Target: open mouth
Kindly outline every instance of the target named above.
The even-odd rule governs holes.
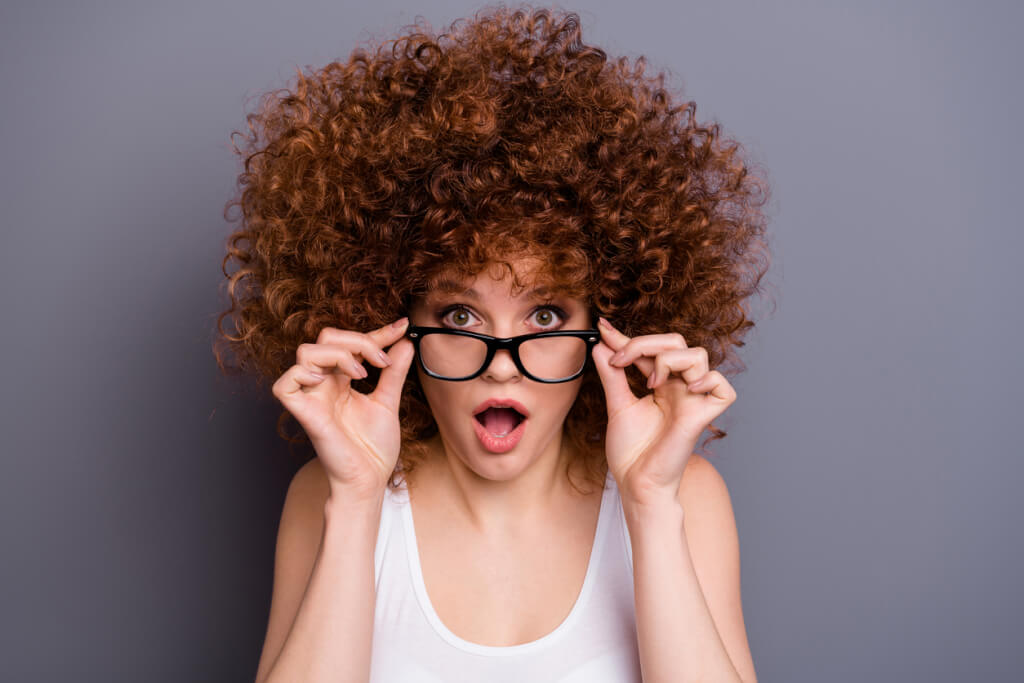
[[[514,408],[508,407],[490,407],[475,415],[475,419],[482,425],[487,432],[496,437],[500,438],[509,434],[526,418]]]

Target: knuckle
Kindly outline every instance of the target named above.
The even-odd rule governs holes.
[[[681,333],[675,332],[671,334],[671,336],[673,341],[680,345],[685,346],[686,344],[685,339]]]
[[[336,338],[339,331],[337,328],[329,327],[324,327],[317,336],[317,343],[329,343],[331,340]]]
[[[366,351],[368,356],[371,355],[376,355],[380,351],[382,351],[382,347],[371,337],[367,335],[364,335],[362,346]]]

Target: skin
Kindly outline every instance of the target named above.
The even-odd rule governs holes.
[[[733,513],[724,482],[709,462],[693,454],[701,433],[737,399],[735,390],[721,373],[710,370],[706,349],[689,347],[677,332],[628,338],[602,317],[598,325],[602,340],[591,351],[609,407],[605,457],[619,488],[633,543],[638,636],[644,679],[651,681],[700,680],[756,681],[741,607],[738,541]],[[439,428],[432,465],[421,474],[433,483],[432,490],[447,498],[482,538],[530,537],[530,527],[549,526],[572,497],[564,473],[569,457],[562,445],[563,422],[579,390],[580,380],[547,386],[521,377],[508,352],[501,351],[481,376],[465,382],[449,382],[419,375]],[[498,270],[465,283],[474,297],[433,294],[416,305],[409,318],[417,325],[450,326],[506,337],[547,329],[588,329],[591,325],[584,301],[564,298],[552,302],[567,312],[563,322],[543,312],[528,291],[514,295],[507,271]],[[526,406],[531,416],[523,440],[507,454],[493,455],[481,447],[472,430],[472,408],[491,396],[516,398]],[[638,398],[630,388],[624,369],[632,364],[647,377],[650,392]],[[582,538],[589,538],[591,511],[579,505],[575,520],[584,519]],[[520,260],[512,268],[524,272],[541,264]]]
[[[582,498],[569,485],[564,472],[570,457],[563,442],[563,421],[579,391],[580,381],[543,385],[521,376],[507,352],[502,351],[480,377],[464,382],[449,382],[419,375],[439,428],[431,456],[410,478],[417,538],[431,600],[445,624],[469,641],[495,645],[517,644],[541,637],[559,624],[579,590],[594,531],[600,494]],[[644,682],[713,680],[756,682],[741,606],[738,538],[728,492],[716,468],[692,451],[702,430],[735,400],[735,392],[722,375],[709,369],[705,350],[689,348],[679,334],[648,335],[631,339],[601,320],[601,340],[592,353],[608,402],[607,460],[620,492],[632,543],[638,639]],[[307,588],[322,538],[332,485],[344,473],[325,471],[323,452],[303,467],[294,479],[284,511],[271,616],[260,672],[269,667],[305,592],[315,590],[318,604],[330,601],[329,584]],[[409,316],[414,325],[440,326],[436,308],[461,303],[467,310],[445,316],[447,323],[505,338],[543,329],[591,329],[584,302],[562,299],[550,301],[567,312],[563,320],[525,292],[513,296],[506,271],[493,271],[463,284],[477,292],[476,298],[433,295],[415,305]],[[411,342],[399,338],[403,331],[384,328],[365,335],[352,333],[365,348],[365,361],[387,366],[375,393],[363,402],[392,419],[411,354]],[[507,454],[490,454],[477,441],[471,424],[473,407],[491,396],[516,398],[531,414],[523,440]],[[654,391],[638,398],[629,388],[624,371],[631,363],[649,378]],[[310,642],[328,616],[312,615],[295,648]],[[460,567],[505,567],[504,576],[479,576],[476,570],[453,575]],[[357,367],[348,368],[337,352],[328,360],[355,378],[364,376]],[[372,544],[376,521],[368,523],[364,541]],[[459,612],[467,594],[474,597],[471,611]],[[522,260],[515,267],[522,273],[539,264]],[[372,618],[371,603],[360,610],[364,623]],[[395,345],[379,360],[371,360],[392,341]],[[328,547],[347,547],[353,541],[347,538]],[[306,372],[298,365],[281,379],[291,381],[290,373]],[[307,655],[300,651],[292,660],[302,663]],[[339,440],[325,437],[322,449]],[[300,379],[313,386],[323,379]],[[336,664],[325,660],[326,673]],[[497,578],[504,589],[493,590]]]
[[[720,475],[707,461],[692,452],[703,429],[736,400],[736,392],[720,372],[709,370],[706,349],[689,347],[679,334],[647,335],[630,339],[603,319],[598,322],[603,341],[592,352],[604,389],[609,416],[605,455],[622,493],[622,501],[633,549],[635,602],[640,660],[644,681],[756,681],[741,605],[738,536],[728,492]],[[647,377],[651,392],[637,398],[629,386],[623,369],[632,363]]]
[[[410,477],[411,488],[428,479],[431,489],[443,490],[471,526],[485,534],[503,534],[547,518],[553,509],[562,507],[571,490],[564,473],[571,456],[563,442],[563,423],[579,392],[582,379],[556,384],[541,384],[522,376],[507,350],[499,351],[483,374],[471,381],[451,382],[429,377],[416,364],[423,390],[438,425],[439,434],[432,444],[436,457],[432,457],[417,479]],[[413,325],[459,328],[505,338],[539,331],[561,329],[591,329],[593,324],[584,301],[563,297],[548,299],[531,295],[531,287],[513,296],[511,279],[505,269],[493,269],[466,283],[467,294],[455,295],[434,292],[414,304],[409,316]],[[523,438],[513,450],[503,454],[489,453],[473,433],[473,409],[490,397],[511,398],[523,404],[530,414]],[[521,259],[515,266],[517,272],[527,272],[536,263]],[[564,319],[549,308],[543,308],[545,301],[560,308],[567,314]],[[440,309],[453,305],[465,306],[442,315]]]

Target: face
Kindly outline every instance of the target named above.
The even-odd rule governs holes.
[[[499,350],[483,373],[471,380],[447,381],[427,376],[417,362],[416,369],[425,395],[438,425],[440,438],[449,457],[454,457],[481,477],[497,481],[513,479],[539,459],[558,460],[564,421],[578,394],[583,378],[552,384],[537,382],[523,375],[516,366],[508,350]],[[410,312],[410,322],[414,325],[465,330],[502,338],[544,331],[593,329],[586,303],[579,299],[556,295],[547,295],[530,285],[514,295],[512,278],[507,269],[495,267],[470,280],[457,283],[466,290],[461,293],[447,293],[442,289],[433,290],[414,304]],[[487,399],[516,401],[529,415],[517,426],[500,418],[515,418],[507,411],[490,411],[478,419],[474,414]],[[512,264],[523,282],[529,283],[529,269],[537,263],[520,259]],[[493,437],[511,430],[507,438]]]

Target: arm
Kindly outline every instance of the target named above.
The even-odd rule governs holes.
[[[694,454],[683,473],[678,500],[647,508],[623,499],[624,510],[631,539],[634,567],[636,617],[641,666],[645,683],[677,681],[726,681],[756,683],[756,675],[746,635],[740,596],[740,572],[738,539],[728,491],[719,473],[706,459]]]
[[[331,493],[318,459],[313,459],[296,474],[287,494],[278,535],[273,594],[266,638],[256,677],[257,683],[339,681],[364,683],[369,677],[375,592],[373,558],[383,499],[361,505]]]

